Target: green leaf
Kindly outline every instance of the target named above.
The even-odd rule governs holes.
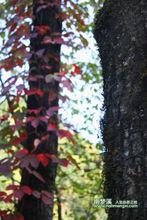
[[[1,37],[4,41],[5,37],[5,32],[2,32],[1,35]]]

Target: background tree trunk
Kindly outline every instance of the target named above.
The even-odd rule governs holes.
[[[39,116],[46,116],[46,112],[49,108],[54,106],[58,106],[59,83],[53,78],[53,74],[60,71],[60,48],[61,44],[53,43],[44,44],[43,41],[46,37],[51,37],[53,41],[56,33],[56,37],[61,37],[61,15],[60,17],[61,9],[61,5],[60,0],[48,0],[44,1],[34,0],[33,5],[33,22],[31,32],[31,45],[30,49],[32,54],[30,61],[29,86],[32,91],[34,89],[44,91],[44,96],[36,95],[38,94],[28,96],[27,105],[28,110],[27,117],[34,116],[37,118]],[[31,152],[34,147],[34,139],[40,139],[48,134],[48,139],[41,142],[35,152],[36,154],[41,153],[57,154],[57,150],[58,140],[57,135],[55,131],[48,131],[48,124],[50,123],[58,126],[57,111],[55,111],[53,116],[49,120],[48,122],[40,121],[38,126],[35,129],[31,122],[27,122],[27,130],[28,138],[25,147]],[[57,164],[50,161],[47,166],[39,165],[36,171],[41,174],[45,181],[45,184],[33,175],[29,173],[26,169],[23,169],[22,176],[21,185],[25,185],[29,186],[34,190],[41,192],[43,189],[54,194],[56,172]],[[25,195],[18,205],[18,209],[24,216],[25,220],[48,220],[52,219],[53,215],[53,197],[51,200],[51,205],[45,205],[42,199],[38,199],[33,196]],[[30,109],[41,109],[40,113],[36,116],[34,112],[31,113]],[[47,80],[47,74],[49,77],[49,73],[51,77],[51,81]],[[41,28],[43,28],[45,32],[41,31]]]
[[[147,0],[106,0],[106,1],[103,7],[97,15],[95,31],[95,38],[98,44],[103,71],[104,95],[104,104],[105,114],[103,122],[103,138],[106,151],[104,172],[105,174],[105,198],[112,198],[113,202],[117,200],[138,200],[138,208],[113,208],[108,209],[108,220],[143,220],[147,219]]]

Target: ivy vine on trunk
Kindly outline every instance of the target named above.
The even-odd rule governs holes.
[[[55,185],[55,181],[57,165],[56,161],[53,161],[52,156],[57,155],[58,137],[56,133],[56,130],[58,126],[58,107],[59,87],[59,83],[55,78],[55,73],[59,73],[60,69],[60,50],[61,44],[57,42],[61,37],[62,25],[61,16],[61,5],[60,1],[54,0],[45,1],[35,0],[33,2],[33,21],[31,29],[30,49],[31,55],[32,53],[29,63],[30,67],[29,80],[29,89],[27,92],[28,96],[27,103],[27,139],[24,147],[30,152],[34,152],[35,154],[40,155],[40,162],[41,160],[41,155],[44,162],[45,162],[44,154],[50,156],[49,162],[41,163],[35,171],[23,168],[21,176],[22,176],[21,185],[27,185],[36,192],[36,196],[26,194],[21,200],[18,205],[18,211],[23,214],[25,220],[48,220],[53,218],[53,204]],[[49,117],[47,113],[53,108],[55,109],[53,115]],[[40,194],[37,199],[37,193],[40,192]]]

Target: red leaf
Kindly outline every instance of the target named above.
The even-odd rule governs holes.
[[[23,198],[24,194],[24,192],[20,189],[16,189],[18,190],[14,190],[14,198],[16,198],[20,200]]]
[[[67,79],[62,81],[63,86],[67,88],[68,90],[72,92],[73,90],[73,85],[70,79]]]
[[[52,106],[54,107],[50,107],[49,110],[49,111],[53,112],[56,111],[57,111],[61,108],[58,106]]]
[[[54,43],[61,44],[65,43],[65,42],[61,37],[57,37],[54,39]]]
[[[20,136],[20,138],[23,140],[21,141],[25,141],[27,139],[28,135],[26,133],[22,133]]]
[[[16,215],[18,214],[14,215],[8,215],[3,219],[6,220],[24,220],[24,217],[21,215]]]
[[[41,140],[41,141],[48,140],[49,139],[49,135],[46,135],[42,137]]]
[[[16,120],[15,125],[11,125],[11,127],[14,131],[19,128],[23,126],[24,124],[22,120],[21,121],[17,121]],[[11,110],[10,108],[11,113],[13,110],[14,109]]]
[[[46,167],[48,165],[49,161],[47,157],[43,154],[38,154],[37,157],[38,161],[44,166]]]
[[[34,128],[37,128],[39,124],[39,123],[38,119],[36,119],[32,121],[31,124]]]
[[[46,112],[49,117],[50,117],[60,109],[60,107],[58,106],[52,106],[54,107],[50,107]]]
[[[43,43],[44,44],[48,44],[53,42],[54,41],[50,38],[52,37],[46,37],[48,36],[44,37],[42,44]]]
[[[20,167],[23,168],[28,168],[30,166],[36,169],[38,167],[39,163],[35,155],[28,155],[22,159],[21,158],[21,162]]]
[[[14,154],[14,150],[8,149],[10,150],[5,151],[9,154],[13,154],[12,155]]]
[[[22,67],[23,65],[23,60],[19,58],[17,58],[17,61],[16,61],[18,65]]]
[[[59,159],[59,164],[65,167],[67,167],[69,165],[69,161],[65,159]]]
[[[50,159],[54,159],[55,158],[56,160],[56,156],[57,155],[53,154],[46,153],[45,156]]]
[[[52,38],[47,36],[45,36],[42,43],[45,44],[50,44],[48,43],[55,44],[66,44],[67,46],[68,43],[64,41],[64,39],[60,37],[56,37]]]
[[[6,215],[4,218],[4,220],[14,220],[14,216],[12,215]]]
[[[9,194],[11,195],[6,196],[4,200],[5,203],[12,203],[13,201],[12,197],[13,199],[13,194]]]
[[[16,137],[14,140],[13,138],[12,145],[18,146],[16,145],[20,144],[21,140],[21,138],[17,137]]]
[[[0,191],[0,199],[6,196],[7,194],[4,192]]]
[[[75,72],[71,71],[71,75],[74,76],[75,76]]]
[[[27,139],[27,135],[28,134],[25,133],[21,134],[18,138],[17,136],[14,140],[13,138],[12,144],[16,146],[22,142],[23,141]]]
[[[27,117],[27,122],[31,122],[36,119],[34,118],[36,117],[31,116]]]
[[[36,109],[30,109],[29,108],[28,113],[33,113],[37,115],[38,114],[39,114],[42,109],[43,108],[40,108]]]
[[[25,157],[28,153],[28,150],[24,148],[25,149],[22,149],[15,153],[15,157],[19,159],[21,159]]]
[[[37,95],[41,97],[44,95],[44,91],[37,89],[33,89],[29,90],[25,89],[25,91],[28,96],[33,95]]]
[[[10,33],[15,30],[15,29],[17,25],[18,24],[13,22],[10,29]]]
[[[21,215],[17,216],[16,216],[14,220],[25,220],[23,216]]]
[[[70,131],[66,130],[62,130],[62,129],[58,131],[58,134],[61,139],[64,138],[66,138],[72,141],[73,143],[74,141],[73,136]]]
[[[24,193],[19,187],[19,185],[17,185],[11,184],[13,185],[9,185],[6,189],[7,190],[12,190],[13,192],[12,196],[13,194],[14,196],[14,198],[21,199],[22,199],[23,195],[24,197]],[[10,199],[12,198],[7,198]]]
[[[62,12],[60,16],[62,20],[63,21],[69,18],[69,15],[64,12],[63,14]]]
[[[3,217],[7,215],[8,211],[7,210],[3,210],[1,211],[0,209],[0,216]],[[5,218],[3,219],[5,220]]]
[[[32,194],[32,190],[29,186],[25,186],[25,185],[21,187],[22,191],[27,194],[30,195]]]
[[[29,159],[28,159],[30,163],[30,164],[33,168],[37,169],[39,165],[39,163],[36,157],[36,155],[29,155]]]
[[[28,168],[30,164],[30,160],[29,162],[28,157],[23,157],[25,158],[21,158],[21,160],[20,167],[23,168]]]
[[[63,35],[65,37],[69,37],[69,36],[74,34],[74,32],[68,32]]]
[[[15,190],[19,189],[19,185],[12,184],[8,186],[7,186],[6,190]]]
[[[58,75],[63,77],[63,76],[67,75],[67,71],[61,71],[63,72],[59,72]]]
[[[37,26],[36,29],[38,33],[38,34],[43,35],[49,32],[50,31],[50,27],[45,25],[40,25],[42,26]]]
[[[46,116],[41,116],[40,115],[39,120],[44,122],[48,122],[48,120]]]
[[[55,131],[57,129],[57,125],[55,124],[50,123],[48,126],[48,131]]]
[[[8,162],[4,162],[6,163],[0,164],[0,173],[1,173],[6,176],[9,176],[11,171],[10,167],[10,163]]]
[[[75,64],[73,64],[74,68],[74,72],[78,74],[81,74],[82,72],[80,68]]]
[[[0,122],[2,122],[8,119],[9,118],[9,114],[5,114],[0,117]]]

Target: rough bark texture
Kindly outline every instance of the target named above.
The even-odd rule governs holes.
[[[45,36],[50,36],[53,40],[55,34],[61,37],[61,31],[60,6],[60,1],[54,0],[49,0],[44,1],[34,0],[33,5],[33,21],[31,33],[31,51],[33,55],[30,60],[30,66],[29,83],[30,89],[38,89],[44,91],[44,96],[34,95],[28,95],[27,106],[28,110],[35,109],[41,109],[41,110],[38,116],[35,114],[28,111],[27,117],[33,116],[37,117],[40,116],[46,116],[46,111],[50,109],[50,107],[54,106],[58,106],[59,83],[52,78],[52,82],[46,81],[46,77],[49,73],[52,77],[53,74],[59,72],[60,68],[60,44],[55,43],[43,44],[43,40]],[[49,123],[56,125],[58,124],[57,115],[57,110],[51,118],[50,118],[48,122],[40,121],[38,126],[35,129],[29,121],[27,124],[27,131],[28,137],[27,142],[25,147],[31,152],[34,147],[34,139],[40,139],[44,136],[49,135],[48,139],[41,142],[35,152],[36,154],[41,153],[57,154],[57,150],[58,140],[57,135],[55,131],[48,131],[47,127]],[[50,161],[48,166],[45,167],[40,164],[36,171],[41,174],[45,181],[45,184],[33,175],[29,173],[26,169],[23,169],[22,176],[21,185],[25,185],[29,186],[34,190],[41,192],[42,190],[46,190],[49,192],[54,193],[56,172],[57,164]],[[41,199],[38,199],[33,196],[25,195],[18,205],[18,209],[24,216],[25,220],[48,220],[52,219],[53,215],[53,205],[45,205]],[[39,33],[38,28],[44,27],[48,27],[48,31],[45,33]],[[53,198],[51,202],[53,204]]]
[[[138,208],[130,209],[132,208],[110,208],[108,211],[108,220],[143,220],[147,219],[147,0],[106,0],[104,5],[97,15],[95,33],[95,38],[98,44],[103,72],[104,94],[104,104],[105,114],[103,122],[103,139],[106,150],[105,165],[104,174],[105,172],[105,198],[111,198],[114,202],[117,200],[125,200],[130,199],[138,201]]]

